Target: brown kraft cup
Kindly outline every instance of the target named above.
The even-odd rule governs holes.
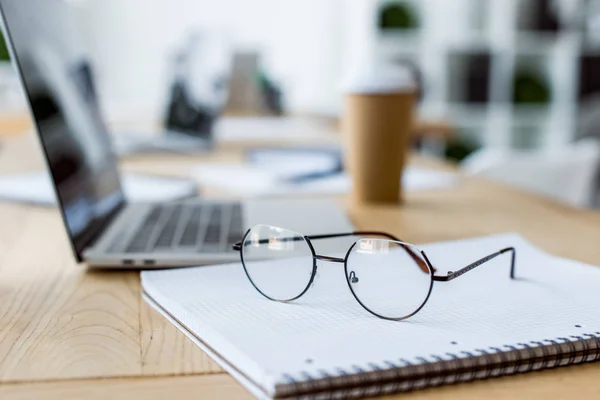
[[[355,203],[398,203],[402,201],[402,173],[407,160],[411,138],[416,92],[415,87],[405,87],[376,93],[372,91],[363,91],[347,92],[345,99],[345,113],[343,121],[343,127],[346,143],[346,166],[352,177],[351,201]]]

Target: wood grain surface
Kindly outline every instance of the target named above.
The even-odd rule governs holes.
[[[200,397],[205,398],[248,398],[249,394],[170,324],[142,301],[138,272],[89,271],[74,262],[57,209],[13,204],[0,202],[0,342],[0,398],[90,398],[139,399]],[[352,207],[342,198],[335,198],[347,209],[355,225],[361,228],[390,231],[407,241],[418,243],[461,238],[500,232],[519,232],[540,247],[554,254],[600,265],[600,215],[591,211],[580,210],[484,181],[462,178],[460,184],[452,189],[409,194],[404,206]],[[423,399],[528,398],[541,399],[575,397],[580,398],[599,398],[600,363],[426,390],[409,394],[408,398]],[[125,170],[181,175],[193,164],[202,161],[232,161],[241,159],[242,148],[221,148],[211,156],[136,158],[124,163]],[[4,140],[0,156],[0,173],[39,169],[42,165],[39,150],[30,137]]]

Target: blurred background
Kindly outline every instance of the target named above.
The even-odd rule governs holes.
[[[580,205],[600,207],[598,163],[600,155],[594,138],[600,138],[600,0],[251,0],[69,0],[76,8],[94,72],[103,110],[110,120],[135,116],[164,118],[182,54],[194,32],[212,32],[228,39],[235,52],[226,114],[315,116],[337,120],[342,113],[342,81],[352,67],[369,58],[410,68],[420,83],[421,93],[418,109],[421,132],[415,146],[423,152],[462,163],[466,172],[494,177]],[[5,48],[0,48],[0,106],[9,114],[25,107]]]

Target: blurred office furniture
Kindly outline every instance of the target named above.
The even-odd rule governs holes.
[[[256,52],[235,52],[233,60],[230,88],[230,95],[226,106],[226,110],[236,113],[253,113],[260,114],[262,110],[262,103],[260,89],[256,84],[255,77],[259,73],[260,67],[260,55]]]
[[[600,93],[587,97],[580,108],[578,118],[576,138],[581,139],[579,138],[594,137],[600,139]]]
[[[246,1],[230,0],[213,1],[207,0],[105,0],[100,2],[94,1],[71,1],[82,5],[82,15],[90,42],[89,49],[95,64],[102,73],[101,91],[113,108],[118,101],[131,105],[150,113],[156,108],[162,109],[168,84],[165,79],[166,63],[177,41],[188,32],[198,28],[214,29],[226,33],[240,52],[259,50],[270,79],[277,84],[285,95],[285,109],[296,114],[333,114],[339,111],[339,81],[341,77],[342,29],[347,0],[309,0],[286,2],[275,0]]]
[[[588,58],[600,55],[598,48],[587,43],[584,17],[588,11],[596,10],[595,15],[600,15],[600,3],[595,0],[426,0],[379,0],[373,2],[369,12],[363,12],[362,24],[370,27],[372,54],[385,60],[410,59],[419,67],[426,88],[420,108],[423,117],[445,118],[457,125],[457,135],[485,147],[542,149],[562,146],[573,140],[577,124],[578,92],[599,92],[600,63],[589,62]],[[382,29],[377,22],[391,8],[391,4],[409,5],[420,22],[411,29]],[[600,36],[600,23],[595,28]]]
[[[243,115],[282,115],[284,111],[282,90],[273,80],[265,70],[262,64],[262,59],[261,54],[257,51],[237,51],[233,56],[231,79],[229,87],[229,95],[226,107],[226,111],[232,114]]]
[[[524,151],[505,149],[484,149],[476,152],[463,161],[461,167],[467,174],[484,177],[559,200],[575,206],[586,207],[592,206],[597,189],[597,181],[600,171],[600,140],[592,139],[583,139],[563,148],[545,152],[533,151]]]
[[[600,45],[600,1],[596,0],[586,0],[586,7],[581,8],[580,18],[583,23],[586,42],[587,45],[596,46]]]
[[[600,95],[600,51],[593,49],[589,49],[579,57],[579,68],[578,97],[580,102],[584,102],[592,97]],[[599,27],[599,35],[600,33],[600,25]]]
[[[171,84],[164,124],[167,132],[172,132],[188,135],[210,143],[214,123],[222,111],[227,101],[231,71],[231,59],[232,55],[225,40],[216,33],[207,31],[197,31],[189,34],[176,53],[173,61],[172,70]]]
[[[559,30],[561,25],[558,13],[557,1],[553,0],[519,0],[518,7],[518,19],[517,23],[519,29],[526,29],[535,30],[541,32],[555,32]]]
[[[373,56],[414,62],[423,76],[424,98],[421,104],[422,117],[452,121],[458,126],[457,133],[484,146],[501,147],[529,146],[536,148],[559,146],[570,142],[577,123],[578,93],[598,90],[579,79],[580,69],[587,70],[585,58],[597,56],[600,33],[600,2],[596,0],[347,0],[310,0],[291,2],[264,0],[254,2],[183,0],[126,1],[107,0],[103,1],[76,1],[85,9],[82,13],[90,41],[90,51],[102,74],[101,93],[113,103],[113,96],[125,103],[151,108],[162,102],[166,86],[163,80],[164,61],[172,48],[172,42],[193,27],[208,25],[232,31],[244,50],[260,49],[272,81],[277,83],[285,97],[285,110],[291,114],[339,115],[341,103],[339,93],[340,80],[353,61]],[[525,65],[531,65],[535,76],[544,83],[551,98],[545,103],[513,104],[513,84],[516,73]]]
[[[138,115],[162,111],[168,87],[165,81],[165,63],[176,41],[190,28],[207,25],[233,31],[243,50],[260,49],[268,68],[270,81],[276,83],[285,95],[285,111],[291,114],[336,116],[340,113],[339,82],[351,60],[360,59],[371,53],[394,62],[409,61],[415,64],[423,78],[424,96],[420,106],[422,119],[447,120],[457,125],[456,134],[482,146],[546,148],[564,145],[572,140],[577,124],[579,93],[599,93],[597,66],[589,60],[599,56],[598,43],[588,39],[600,30],[599,0],[417,0],[329,1],[309,0],[284,4],[277,0],[263,0],[256,2],[209,2],[190,0],[123,1],[107,0],[102,2],[86,1],[73,2],[81,5],[91,56],[97,65],[101,97],[106,104],[132,104],[143,109]],[[546,87],[550,97],[546,103],[514,103],[513,83],[518,72],[524,65],[531,66],[535,75]],[[385,10],[409,9],[417,24],[394,17],[381,29],[381,19]],[[278,96],[272,91],[271,99]]]
[[[490,99],[490,85],[492,61],[492,54],[484,49],[480,51],[475,50],[462,52],[458,51],[450,55],[448,61],[449,75],[453,77],[449,83],[449,98],[452,102],[472,104],[486,104]]]

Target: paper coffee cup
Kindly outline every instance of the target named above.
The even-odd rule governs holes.
[[[417,93],[416,81],[407,68],[384,65],[371,65],[356,71],[347,81],[345,87],[345,105],[343,124],[346,148],[346,166],[352,177],[353,186],[350,199],[355,203],[397,203],[402,200],[401,187],[402,174],[410,146],[414,109]]]

